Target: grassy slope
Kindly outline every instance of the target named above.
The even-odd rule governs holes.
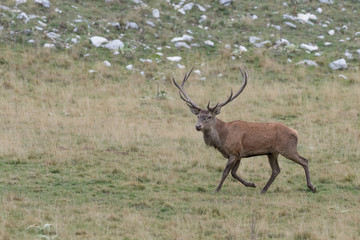
[[[126,58],[117,58],[105,51],[94,50],[85,40],[80,46],[67,50],[53,50],[30,47],[21,43],[4,42],[1,46],[0,135],[0,239],[36,239],[40,233],[49,236],[58,235],[58,239],[145,239],[354,239],[360,236],[359,192],[360,188],[359,167],[360,115],[358,97],[360,82],[356,61],[350,62],[350,68],[342,73],[349,77],[347,81],[337,77],[339,73],[329,71],[326,67],[332,56],[341,57],[345,48],[352,49],[351,44],[346,46],[334,46],[321,57],[323,64],[318,69],[284,64],[288,57],[301,60],[308,56],[300,51],[289,55],[273,51],[253,50],[242,58],[250,74],[250,81],[242,96],[223,110],[219,118],[229,121],[237,119],[252,121],[281,121],[298,130],[300,138],[299,152],[310,160],[311,179],[320,192],[313,194],[307,190],[302,168],[283,158],[279,159],[282,171],[265,196],[258,194],[270,175],[270,169],[265,156],[243,160],[239,171],[245,178],[255,182],[257,189],[247,189],[229,177],[219,194],[212,193],[220,178],[225,161],[215,150],[205,147],[200,134],[194,131],[195,118],[183,103],[169,80],[172,73],[180,80],[185,72],[165,62],[143,65],[136,58],[152,56],[157,50],[125,52]],[[209,100],[220,101],[239,83],[237,68],[240,61],[232,61],[229,52],[219,45],[216,51],[204,47],[190,52],[171,49],[166,54],[180,54],[185,58],[183,64],[199,66],[207,81],[202,81],[195,75],[189,80],[188,91],[195,101],[203,105]],[[240,22],[240,27],[245,29],[246,35],[237,37],[226,35],[234,25],[224,17],[208,24],[219,24],[220,33],[212,32],[215,37],[224,38],[223,42],[247,44],[249,36],[259,32],[260,23]],[[285,11],[280,4],[257,4],[259,12]],[[207,14],[222,14],[237,17],[241,6],[236,4],[234,12],[224,8]],[[143,78],[138,72],[130,73],[123,66],[131,62],[147,74]],[[168,40],[183,33],[179,30],[173,33],[164,26],[161,35]],[[79,9],[90,18],[102,14],[97,8]],[[335,18],[338,6],[324,7],[325,13]],[[157,88],[164,91],[173,99],[157,98]],[[27,228],[35,224],[42,227],[47,223],[53,224],[49,229]],[[105,68],[100,62],[110,58],[113,68]],[[84,46],[89,48],[90,60],[82,58]],[[162,47],[162,40],[153,39],[144,33],[145,37]],[[298,44],[303,43],[293,31],[293,41]],[[132,13],[122,11],[124,22]],[[158,3],[157,7],[165,11],[169,7]],[[88,74],[89,69],[97,69],[97,74]],[[252,3],[246,3],[244,8],[253,9]],[[270,37],[270,30],[266,28],[262,32]],[[221,28],[221,19],[228,28]],[[110,20],[116,14],[108,12]]]

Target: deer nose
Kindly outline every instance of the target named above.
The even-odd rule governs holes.
[[[201,126],[199,125],[195,125],[196,130],[199,131],[201,130]]]

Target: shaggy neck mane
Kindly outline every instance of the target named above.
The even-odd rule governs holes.
[[[217,149],[221,152],[223,152],[222,149],[223,142],[225,139],[226,131],[225,133],[224,124],[226,124],[222,121],[218,119],[216,119],[216,124],[209,129],[208,129],[203,132],[203,136],[205,144],[206,144],[213,147]]]

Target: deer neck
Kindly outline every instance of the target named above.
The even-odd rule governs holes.
[[[215,124],[213,125],[208,129],[203,132],[203,136],[205,144],[213,147],[217,149],[221,152],[222,146],[225,139],[226,132],[224,127],[225,123],[222,121],[218,119],[216,119],[215,122]]]

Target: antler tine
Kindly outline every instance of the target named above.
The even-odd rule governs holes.
[[[220,108],[224,106],[235,99],[235,98],[239,96],[244,89],[247,83],[247,80],[248,76],[246,70],[244,74],[240,67],[240,71],[243,78],[244,79],[243,84],[239,90],[233,96],[233,92],[231,89],[231,93],[229,97],[225,102],[218,104],[214,107],[213,108],[209,107],[209,103],[208,106],[208,108],[210,111],[215,109],[216,107],[220,107]]]
[[[183,87],[185,83],[189,77],[191,73],[194,68],[194,67],[187,73],[186,73],[182,83],[180,87],[176,82],[174,76],[173,78],[173,82],[175,85],[179,90],[179,94],[182,100],[186,102],[186,103],[189,107],[193,107],[199,110],[201,110],[201,107],[197,105],[197,104],[193,102],[184,90]]]

